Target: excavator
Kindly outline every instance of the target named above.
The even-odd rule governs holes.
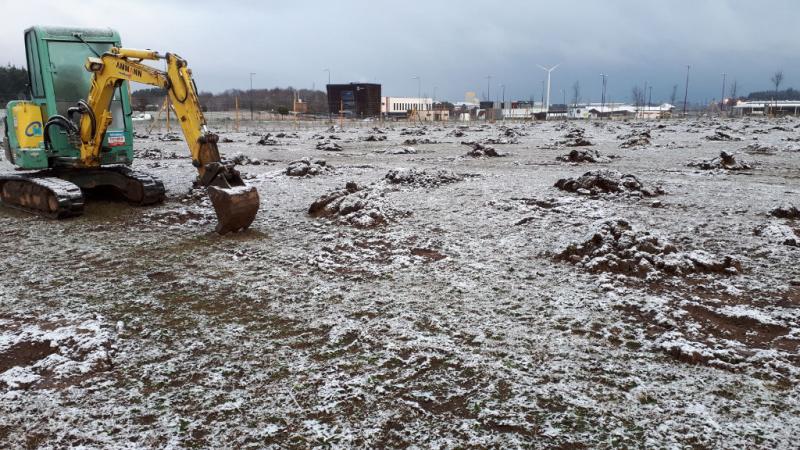
[[[162,202],[165,197],[164,184],[156,177],[130,168],[134,155],[130,82],[164,88],[178,120],[198,175],[195,183],[206,188],[218,220],[216,231],[221,234],[247,229],[254,220],[260,204],[257,189],[245,184],[234,164],[222,159],[217,146],[218,136],[208,130],[192,74],[185,60],[173,53],[161,54],[155,51],[123,48],[118,32],[108,29],[76,29],[49,27],[32,27],[24,32],[31,99],[7,103],[3,144],[6,157],[17,169],[14,173],[0,173],[0,203],[57,220],[83,214],[84,191],[109,190],[128,202],[140,205],[150,205]],[[158,70],[143,61],[165,61],[166,70]]]

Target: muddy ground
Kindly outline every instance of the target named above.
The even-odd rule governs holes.
[[[136,167],[162,177],[168,191],[164,205],[142,208],[94,197],[81,218],[52,222],[2,207],[0,218],[0,447],[48,448],[333,447],[509,448],[516,447],[607,448],[614,447],[793,448],[800,430],[800,274],[799,219],[769,213],[778,206],[800,202],[800,120],[699,119],[656,122],[481,124],[418,127],[411,124],[362,124],[331,129],[269,123],[247,131],[220,133],[222,152],[243,162],[240,168],[261,196],[261,211],[249,232],[223,237],[213,234],[214,216],[203,196],[190,188],[195,174],[183,142],[161,140],[163,131],[138,130]],[[554,187],[557,181],[604,169],[615,172],[611,181],[593,174],[591,187],[572,183],[572,192]],[[575,136],[588,140],[596,162],[568,162]],[[323,196],[339,191],[345,198],[310,215],[308,208]],[[715,164],[723,150],[749,168]],[[720,131],[741,141],[712,139]],[[497,152],[475,152],[476,142]]]

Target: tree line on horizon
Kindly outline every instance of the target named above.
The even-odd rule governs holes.
[[[295,94],[305,102],[309,113],[327,113],[327,96],[325,92],[317,90],[286,88],[258,89],[253,90],[229,89],[220,93],[200,92],[199,97],[204,109],[208,111],[229,111],[235,109],[237,96],[239,101],[239,110],[249,111],[252,102],[253,109],[257,111],[267,111],[285,114],[292,110]],[[0,66],[0,105],[4,106],[8,101],[28,98],[28,77],[26,68],[15,67],[10,64],[4,67]],[[778,90],[784,79],[782,71],[778,71],[769,78],[775,88],[770,90],[754,91],[743,97],[736,97],[735,81],[731,88],[731,97],[752,101],[770,101],[783,100],[800,101],[800,91],[790,88]],[[160,108],[164,101],[167,92],[159,88],[146,88],[137,90],[132,93],[132,101],[134,109],[142,111]],[[632,94],[633,102],[644,103],[644,92],[635,86]],[[580,98],[580,86],[577,81],[572,87],[572,102],[577,103]],[[674,105],[678,92],[678,85],[674,85],[670,101]]]

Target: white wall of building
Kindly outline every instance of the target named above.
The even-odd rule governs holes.
[[[385,96],[381,98],[381,112],[387,114],[405,114],[409,111],[413,110],[422,111],[428,111],[433,109],[433,98],[397,97]]]

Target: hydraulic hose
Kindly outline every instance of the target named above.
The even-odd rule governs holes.
[[[51,126],[56,126],[63,129],[69,134],[73,134],[78,133],[77,127],[69,120],[65,117],[61,115],[54,115],[47,121],[43,130],[45,149],[51,149],[51,140],[49,130]]]

